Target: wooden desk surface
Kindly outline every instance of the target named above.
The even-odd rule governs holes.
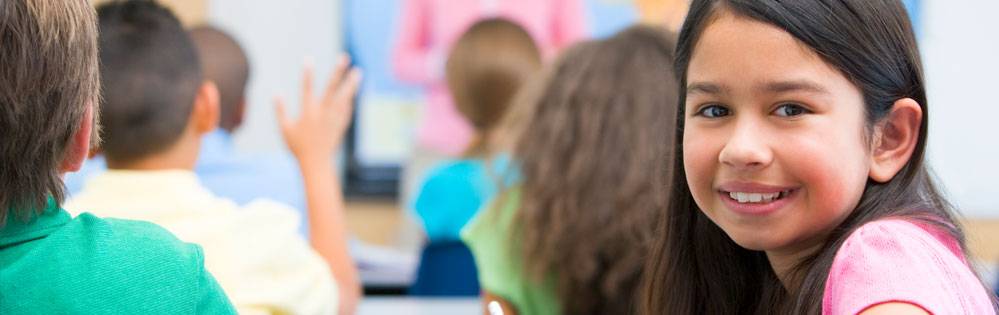
[[[398,206],[394,201],[380,200],[347,200],[346,209],[347,229],[363,241],[377,245],[388,246],[392,246],[397,239],[403,218]]]
[[[967,239],[967,243],[971,256],[976,258],[983,262],[991,263],[993,265],[999,264],[999,219],[968,219],[963,221],[964,226]]]

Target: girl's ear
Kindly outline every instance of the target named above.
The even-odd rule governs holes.
[[[871,165],[868,177],[877,182],[882,183],[890,181],[905,165],[910,159],[918,142],[923,114],[920,104],[910,98],[904,98],[896,101],[888,115],[875,128],[872,144]]]

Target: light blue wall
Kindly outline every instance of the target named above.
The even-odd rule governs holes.
[[[920,44],[924,62],[930,110],[929,160],[956,205],[966,216],[999,218],[999,146],[999,102],[992,93],[997,89],[999,69],[999,21],[999,1],[963,0],[923,0],[922,4]]]

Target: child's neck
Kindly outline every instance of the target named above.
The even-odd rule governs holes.
[[[196,138],[193,139],[185,136],[167,150],[139,159],[131,161],[118,161],[109,156],[105,158],[109,169],[146,171],[179,169],[184,170],[193,170],[196,163],[200,146],[200,140]]]
[[[773,270],[785,288],[790,292],[796,292],[802,279],[797,269],[798,265],[806,258],[820,250],[824,243],[823,238],[819,240],[811,240],[792,245],[781,249],[766,251],[767,258]]]
[[[473,136],[468,146],[462,154],[462,158],[469,159],[477,159],[485,157],[487,155],[488,149],[487,137],[481,132],[476,132]]]

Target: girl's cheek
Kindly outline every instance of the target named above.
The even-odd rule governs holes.
[[[808,191],[810,208],[823,212],[819,216],[830,218],[842,218],[849,214],[856,206],[863,192],[867,177],[864,151],[860,144],[848,143],[841,141],[794,141],[798,150],[792,154],[788,154],[792,159],[786,165],[791,166],[799,179],[809,187]]]
[[[713,150],[713,145],[710,141],[710,137],[694,136],[685,136],[683,145],[684,159],[684,166],[690,191],[693,195],[699,204],[703,201],[704,193],[712,190],[711,184],[714,177],[712,170],[714,165],[718,160],[718,156],[711,153],[718,150]]]

